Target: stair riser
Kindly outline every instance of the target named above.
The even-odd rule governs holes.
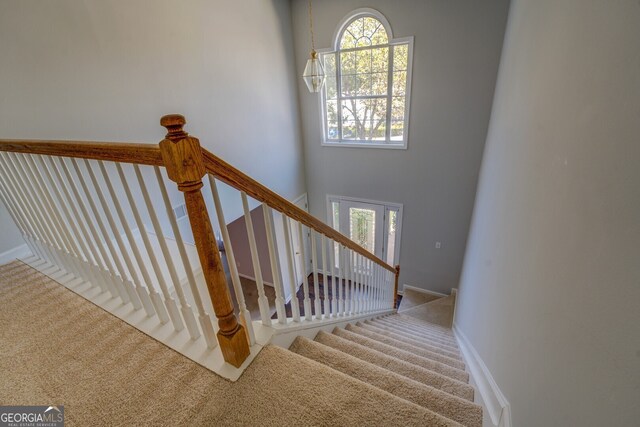
[[[404,342],[420,349],[435,352],[462,361],[462,358],[459,351],[450,347],[439,345],[438,343],[421,341],[401,335],[396,332],[392,332],[379,328],[367,323],[359,323],[356,325],[377,334],[386,336],[388,338]]]

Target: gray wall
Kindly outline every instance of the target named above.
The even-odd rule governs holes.
[[[415,36],[411,109],[408,150],[391,150],[321,146],[321,127],[318,97],[308,92],[302,80],[298,78],[310,212],[326,221],[326,194],[333,194],[404,204],[403,232],[400,262],[402,269],[400,283],[448,293],[458,283],[474,198],[478,173],[488,124],[508,8],[508,0],[411,1],[355,0],[341,1],[317,0],[313,3],[315,36],[317,48],[330,48],[335,30],[342,18],[353,10],[363,7],[374,7],[388,18],[395,37]],[[301,76],[310,48],[306,0],[293,0],[292,5],[293,29],[295,43],[297,74]],[[442,249],[435,249],[435,241],[442,241]]]
[[[460,288],[457,324],[473,344],[510,402],[515,426],[637,426],[640,412],[640,5],[637,0],[608,1],[588,0],[514,0],[511,11]]]
[[[182,0],[61,0],[53,2],[0,0],[0,138],[80,139],[147,142],[157,143],[165,134],[158,121],[163,114],[178,112],[187,116],[187,130],[200,138],[203,146],[289,199],[305,192],[304,171],[296,90],[289,1],[246,0],[241,2]],[[12,222],[0,216],[2,230],[14,228]],[[171,198],[177,202],[179,198],[175,191]]]

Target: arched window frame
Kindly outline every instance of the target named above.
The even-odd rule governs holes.
[[[367,8],[362,8],[353,11],[343,18],[336,28],[333,39],[333,47],[325,49],[319,49],[318,54],[326,69],[325,59],[327,55],[335,55],[336,61],[336,72],[338,104],[338,136],[334,137],[329,135],[327,112],[327,86],[323,88],[320,98],[320,106],[322,125],[322,145],[338,147],[360,147],[398,149],[406,149],[408,144],[409,114],[412,74],[413,42],[413,36],[394,38],[391,27],[385,16],[375,9]],[[339,70],[339,62],[340,52],[352,49],[340,49],[340,43],[344,32],[352,22],[363,17],[372,17],[379,21],[387,32],[388,44],[379,46],[389,46],[390,55],[387,72],[389,76],[387,92],[387,108],[385,132],[385,140],[348,139],[343,137],[342,130],[342,112],[340,106],[340,102],[342,98],[341,89],[341,76]],[[407,60],[405,98],[402,139],[392,140],[390,136],[391,118],[391,106],[392,92],[391,77],[393,73],[393,50],[391,46],[407,45]]]

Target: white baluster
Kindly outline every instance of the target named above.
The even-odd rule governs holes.
[[[330,311],[329,290],[329,283],[327,266],[326,247],[326,238],[324,234],[322,234],[321,237],[322,262],[323,274],[323,279],[324,301],[324,317],[328,319],[330,315]],[[320,299],[317,296],[316,299]]]
[[[78,274],[82,271],[76,258],[78,253],[74,253],[74,249],[68,236],[68,232],[64,224],[61,220],[57,207],[53,201],[50,192],[44,187],[44,181],[37,170],[32,167],[32,159],[26,155],[15,155],[16,162],[21,168],[23,173],[27,176],[31,177],[29,185],[36,194],[39,205],[45,204],[44,210],[49,213],[48,217],[54,223],[53,228],[59,241],[59,251],[58,256],[64,260],[62,266],[67,270]],[[86,269],[84,274],[89,274]]]
[[[352,276],[351,250],[345,247],[345,268],[344,272],[345,284],[345,315],[350,315],[352,311],[352,300],[351,302],[352,294],[352,283],[353,285]]]
[[[27,224],[34,241],[34,248],[38,257],[43,260],[47,260],[47,255],[42,247],[42,243],[41,233],[31,210],[27,209],[26,205],[22,199],[21,193],[17,190],[12,176],[8,171],[5,161],[5,153],[0,153],[0,168],[3,174],[6,178],[3,181],[7,188],[6,197],[11,199],[18,212],[20,217],[25,219],[25,223]]]
[[[363,312],[368,312],[371,308],[371,290],[369,287],[369,271],[367,268],[367,258],[360,256],[359,262],[360,282],[361,293],[360,304],[360,310]]]
[[[345,306],[346,279],[345,268],[345,253],[344,246],[339,244],[338,247],[338,269],[337,273],[338,285],[338,316],[344,316],[346,311]]]
[[[315,298],[314,301],[314,306],[316,313],[316,319],[322,319],[322,312],[320,300],[319,283],[318,264],[318,260],[316,251],[317,243],[316,238],[316,234],[314,230],[310,228],[311,240],[311,245],[312,259],[313,269],[314,291]],[[302,239],[302,233],[300,233],[301,237]],[[325,281],[323,275],[323,282]],[[305,308],[306,306],[306,300],[305,302]]]
[[[312,320],[312,310],[311,301],[309,295],[309,287],[307,273],[305,266],[306,266],[306,255],[304,246],[303,231],[302,225],[298,221],[298,231],[301,260],[301,264],[303,280],[304,303],[305,317],[306,320]],[[314,273],[316,270],[315,237],[312,229],[310,230],[311,238],[312,261]],[[319,296],[318,291],[318,283],[317,272],[314,276],[314,285],[316,302]],[[316,311],[316,318],[322,318],[317,316],[318,311]]]
[[[255,334],[250,313],[246,305],[245,298],[237,268],[231,240],[229,236],[227,225],[225,219],[223,210],[219,195],[215,178],[210,174],[208,174],[212,194],[219,225],[222,235],[229,268],[231,274],[231,278],[239,308],[240,321],[246,329],[251,346],[255,344]]]
[[[139,165],[135,164],[134,168],[139,186],[141,190],[154,231],[162,252],[165,264],[169,271],[170,276],[182,305],[186,306],[191,316],[193,325],[195,326],[195,319],[192,311],[187,302],[180,284],[180,282],[161,227],[154,207],[140,169]],[[165,279],[162,273],[156,272],[163,295],[168,314],[176,331],[182,331],[185,327],[176,303],[169,290]],[[200,335],[196,328],[196,338]]]
[[[337,283],[335,264],[336,261],[335,256],[335,249],[336,245],[334,241],[330,239],[329,244],[330,249],[329,254],[330,267],[332,292],[331,293],[331,317],[337,317],[338,313],[338,304]],[[328,311],[325,312],[328,313]]]
[[[394,274],[389,271],[387,271],[387,282],[388,302],[389,308],[393,309],[397,308],[394,305],[395,298],[394,291]]]
[[[144,283],[150,283],[150,278],[140,254],[133,235],[112,183],[109,175],[103,162],[98,160],[98,165],[120,222],[135,258],[143,277]],[[140,298],[143,307],[148,317],[152,317],[156,312],[151,301],[147,288],[143,287],[140,279],[130,257],[125,245],[121,246],[123,256],[132,276],[136,292]]]
[[[116,163],[116,168],[127,199],[136,224],[140,233],[144,246],[153,269],[159,283],[163,280],[163,277],[150,241],[147,232],[145,225],[142,220],[135,200],[133,196],[122,167],[120,163]],[[166,323],[170,320],[166,309],[159,294],[155,288],[145,263],[141,256],[137,243],[134,241],[131,246],[135,246],[134,252],[146,285],[153,308],[159,319],[162,324]]]
[[[126,299],[121,299],[125,303],[129,301],[128,295],[126,293],[122,284],[118,284],[114,276],[113,268],[109,268],[111,266],[108,255],[104,248],[101,237],[96,228],[94,222],[98,219],[93,219],[86,206],[76,182],[80,182],[84,189],[84,176],[76,174],[75,179],[72,175],[64,160],[60,159],[65,174],[74,196],[76,203],[79,207],[85,222],[78,220],[79,225],[85,235],[93,258],[96,262],[96,274],[108,290],[112,297],[116,298],[124,294]],[[78,215],[78,211],[73,203],[67,189],[54,165],[55,170],[69,203],[76,215]],[[55,187],[55,181],[49,172],[49,168],[43,158],[39,159],[45,173],[50,177],[51,184]],[[94,202],[84,190],[84,195],[90,203]],[[63,197],[58,196],[64,209]],[[49,157],[49,162],[53,165],[53,160]],[[74,158],[71,165],[76,165]]]
[[[61,173],[57,167],[52,157],[40,158],[42,168],[45,173],[66,218],[74,240],[76,256],[82,267],[87,272],[84,278],[91,281],[92,286],[100,285],[100,281],[96,279],[89,268],[89,264],[94,264],[91,259],[92,253],[90,252],[91,242],[87,237],[88,232],[81,220],[78,210],[73,202],[73,198]],[[101,285],[104,292],[105,285]],[[50,165],[45,164],[46,159]]]
[[[370,261],[366,258],[363,258],[364,264],[363,272],[364,276],[365,296],[365,306],[364,311],[367,312],[371,311],[371,299],[372,295],[371,288],[371,274],[372,274]]]
[[[114,298],[120,297],[123,303],[128,303],[130,299],[124,287],[122,280],[118,278],[112,264],[109,256],[109,252],[105,249],[103,238],[108,239],[108,235],[104,229],[104,225],[93,200],[93,196],[89,191],[84,178],[78,166],[76,159],[72,158],[71,162],[76,176],[72,178],[69,170],[65,167],[65,172],[68,176],[68,180],[73,183],[72,188],[94,241],[98,253],[95,253],[94,257],[98,262],[98,273]],[[89,205],[91,212],[87,209],[82,196],[75,182],[79,182],[83,193]],[[98,224],[99,232],[94,224]]]
[[[63,230],[64,226],[62,222],[56,205],[52,200],[50,192],[44,188],[44,181],[33,164],[33,160],[27,154],[20,156],[16,156],[18,163],[24,161],[23,170],[28,170],[29,172],[34,178],[32,185],[36,187],[38,191],[38,197],[47,204],[46,208],[52,215],[52,219],[55,223],[54,228],[58,230],[58,234],[61,238],[61,249],[69,254],[73,253],[72,244]]]
[[[34,224],[38,232],[38,238],[43,243],[42,248],[44,251],[45,259],[51,262],[59,268],[65,264],[57,255],[54,242],[52,239],[51,231],[47,228],[47,224],[43,221],[40,210],[37,209],[28,191],[29,186],[24,182],[12,163],[9,154],[2,153],[6,168],[11,172],[4,171],[5,175],[11,181],[14,188],[20,196],[20,200],[23,205],[23,210],[27,211],[33,214]]]
[[[258,301],[262,324],[269,327],[272,323],[268,299],[265,293],[264,286],[259,257],[255,236],[251,214],[246,193],[241,192],[241,196],[243,207],[245,222],[251,255],[254,273],[258,294]]]
[[[375,297],[374,309],[377,311],[381,309],[380,300],[381,302],[381,297],[380,274],[381,268],[378,264],[374,264],[374,268],[375,270],[374,275]]]
[[[286,215],[281,214],[284,234],[289,278],[289,286],[291,294],[290,305],[291,305],[292,317],[294,322],[300,322],[300,312],[297,294],[297,285],[294,270],[294,259],[293,255],[289,219]]]
[[[135,309],[137,310],[142,308],[141,300],[133,286],[132,282],[135,272],[131,273],[132,267],[131,263],[127,254],[127,250],[115,221],[111,213],[111,209],[106,200],[104,194],[91,165],[85,158],[84,162],[96,194],[102,207],[103,211],[119,250],[117,250],[112,243],[109,235],[106,242],[109,247],[113,259],[121,275],[129,300]],[[120,254],[124,259],[130,274],[131,279],[130,281],[122,264]]]
[[[110,254],[115,254],[115,250],[112,244],[111,239],[102,219],[98,209],[94,201],[94,198],[89,189],[76,159],[71,159],[75,171],[86,199],[92,212],[101,234],[96,240],[99,241],[98,246],[105,264],[106,269],[110,272],[110,277],[113,285],[117,293],[125,305],[130,302],[130,298],[125,288],[124,282],[127,278],[124,275],[122,266],[120,265],[117,270],[114,268],[115,256],[113,263]],[[103,247],[106,241],[107,248]],[[121,276],[116,275],[119,273]]]
[[[0,199],[7,209],[7,210],[14,221],[17,225],[21,232],[25,241],[29,247],[32,253],[32,255],[37,256],[36,248],[32,241],[32,237],[28,226],[24,218],[19,215],[17,208],[12,199],[7,196],[8,190],[4,185],[4,181],[0,181]]]
[[[209,348],[215,348],[217,345],[217,341],[210,316],[205,312],[201,297],[195,281],[192,267],[187,254],[182,236],[176,221],[163,178],[159,167],[155,166],[154,169],[158,184],[161,191],[165,206],[166,212],[172,228],[187,277],[191,292],[195,303],[199,321],[206,341]],[[192,338],[194,338],[195,331],[191,330],[195,325],[190,325],[191,318],[183,307],[183,315]]]
[[[270,208],[265,204],[262,205],[263,210],[270,260],[272,275],[276,296],[275,302],[278,322],[282,324],[287,324],[287,319],[284,298],[284,290],[283,283],[281,279],[279,264],[279,257],[275,241],[273,219]]]

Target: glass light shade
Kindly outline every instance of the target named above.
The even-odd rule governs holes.
[[[311,56],[308,60],[303,73],[303,78],[310,92],[315,93],[320,92],[325,80],[325,74],[322,66],[319,60],[315,51],[311,51]]]

